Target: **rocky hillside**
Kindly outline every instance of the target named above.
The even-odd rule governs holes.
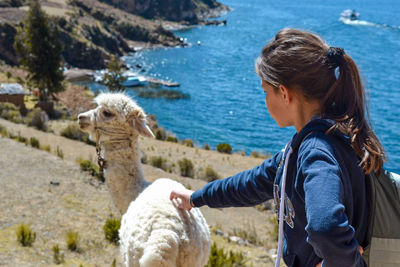
[[[120,56],[135,51],[135,47],[162,46],[173,46],[184,45],[181,40],[170,31],[161,26],[170,21],[186,24],[200,23],[217,12],[227,8],[213,0],[141,0],[137,1],[119,0],[101,0],[102,2],[95,0],[43,0],[42,7],[46,13],[55,18],[60,29],[60,37],[64,46],[64,60],[68,65],[79,68],[98,69],[104,68],[111,54]],[[27,0],[6,0],[0,2],[0,59],[6,63],[12,65],[18,64],[17,56],[13,48],[13,41],[16,33],[16,29],[21,23],[28,9]]]
[[[214,0],[137,0],[101,0],[101,1],[124,10],[128,12],[142,16],[149,19],[154,19],[154,18],[186,23],[193,24],[198,23],[218,12],[228,8]]]

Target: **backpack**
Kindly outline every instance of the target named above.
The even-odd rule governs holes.
[[[370,267],[383,267],[400,266],[400,175],[383,170],[379,176],[373,173],[366,175],[366,187],[368,199],[368,204],[370,213],[367,237],[368,246],[364,248],[363,258]]]

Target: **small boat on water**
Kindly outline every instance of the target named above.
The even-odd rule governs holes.
[[[147,78],[143,76],[139,75],[135,72],[128,70],[129,71],[125,71],[122,75],[127,79],[122,83],[123,86],[128,87],[132,87],[136,86],[145,85],[147,81]],[[107,70],[98,70],[100,71],[95,71],[93,78],[94,82],[101,83],[102,83],[104,75],[107,73]]]
[[[353,9],[348,9],[344,10],[341,14],[341,18],[339,19],[343,20],[347,20],[354,21],[359,19],[360,13],[357,12]]]
[[[125,81],[121,84],[126,87],[131,87],[143,85],[146,83],[146,78],[142,76],[127,76]]]

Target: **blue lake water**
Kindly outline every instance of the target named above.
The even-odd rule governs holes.
[[[295,1],[283,0],[279,1],[261,0],[248,1],[238,0],[224,0],[223,2],[234,10],[220,17],[228,21],[227,26],[205,26],[176,31],[177,35],[186,39],[192,46],[184,48],[157,49],[138,52],[134,55],[126,58],[127,62],[133,64],[139,63],[143,65],[147,75],[180,83],[179,90],[190,95],[189,99],[170,101],[162,99],[148,99],[135,97],[140,105],[149,113],[156,115],[160,124],[179,138],[191,138],[199,145],[209,144],[214,148],[219,143],[225,142],[231,144],[234,150],[244,150],[248,153],[254,150],[273,154],[280,150],[295,132],[294,128],[279,128],[268,114],[264,102],[264,98],[259,79],[254,71],[254,61],[267,41],[273,37],[277,31],[284,27],[294,27],[309,30],[320,34],[330,45],[343,47],[346,51],[357,63],[368,84],[370,113],[373,125],[387,152],[388,158],[387,169],[400,173],[400,19],[400,0],[376,1],[369,0],[347,1],[325,1],[315,0]],[[360,13],[362,22],[355,25],[347,25],[338,20],[341,12],[347,8],[355,9]],[[134,97],[134,91],[128,91]],[[202,45],[196,45],[199,40]]]

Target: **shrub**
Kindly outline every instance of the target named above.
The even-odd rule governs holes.
[[[167,135],[166,131],[162,128],[160,127],[156,129],[155,134],[155,138],[158,140],[165,140]]]
[[[229,144],[225,143],[221,143],[217,145],[217,151],[223,153],[231,154],[232,150],[232,148]]]
[[[20,133],[18,133],[18,139],[17,137],[18,142],[24,143],[27,144],[28,142],[27,138],[20,135]]]
[[[208,143],[207,143],[205,144],[204,145],[204,149],[206,150],[210,150],[211,149]]]
[[[39,108],[35,108],[35,109],[27,114],[26,123],[27,121],[28,126],[32,126],[38,129],[38,130],[47,131],[48,127],[48,121],[49,119],[47,113]]]
[[[225,253],[221,247],[221,249],[217,248],[217,246],[215,242],[214,242],[211,247],[211,251],[207,265],[204,267],[235,267],[244,266],[246,261],[242,253],[240,252],[235,253],[230,250],[229,253]]]
[[[53,259],[55,264],[60,264],[64,262],[64,254],[62,254],[60,253],[60,249],[58,245],[54,245],[52,249],[53,253],[54,253],[53,255]]]
[[[270,216],[270,222],[272,225],[272,229],[270,230],[270,234],[273,239],[273,240],[278,241],[279,233],[279,224],[277,219],[276,216]]]
[[[59,158],[64,159],[64,154],[62,149],[58,146],[56,148],[56,154]]]
[[[67,248],[72,251],[78,251],[80,238],[79,233],[71,230],[67,232],[66,236],[66,240]]]
[[[265,159],[266,157],[266,156],[256,151],[252,151],[250,155],[250,157]]]
[[[78,162],[82,171],[88,172],[102,182],[106,181],[102,172],[100,172],[99,167],[93,163],[89,160],[79,159]]]
[[[6,137],[7,135],[7,131],[5,127],[1,125],[0,126],[0,133],[2,137]]]
[[[143,153],[142,157],[141,158],[141,163],[143,164],[147,164],[148,163],[148,159],[147,155]]]
[[[167,170],[167,160],[164,158],[160,156],[154,156],[150,158],[150,164],[155,167],[165,170]]]
[[[262,240],[260,240],[256,231],[254,224],[251,224],[247,223],[246,225],[247,229],[240,229],[234,228],[233,231],[232,235],[240,237],[246,240],[250,243],[256,245],[263,245],[263,244]]]
[[[167,139],[166,137],[165,141],[177,143],[178,141],[178,139],[176,137],[172,136],[167,136]]]
[[[89,139],[89,134],[87,133],[82,132],[77,124],[72,124],[70,125],[69,125],[61,131],[60,135],[70,139],[82,141],[86,143],[91,145],[95,145],[96,143]]]
[[[119,231],[121,225],[121,221],[120,219],[116,219],[111,216],[109,219],[107,219],[105,224],[103,228],[105,235],[106,240],[107,240],[111,243],[118,245],[119,241],[119,235],[118,231]]]
[[[194,147],[193,141],[190,139],[186,139],[182,141],[182,144],[189,147]]]
[[[180,170],[180,174],[185,177],[193,177],[194,173],[194,166],[192,162],[188,159],[187,158],[183,158],[183,159],[178,161],[178,165]]]
[[[207,181],[210,182],[221,178],[220,177],[219,175],[212,167],[208,166],[205,169],[204,173],[205,173],[204,175]]]
[[[38,148],[39,150],[40,146],[40,142],[37,138],[33,137],[31,137],[30,140],[30,145],[35,148]]]
[[[6,103],[0,103],[0,117],[15,123],[22,123],[23,121],[23,119],[20,113],[20,111],[18,107],[11,103]]]
[[[51,148],[50,145],[46,145],[40,148],[43,150],[49,152],[51,152]]]
[[[36,233],[31,230],[30,227],[24,224],[21,224],[17,229],[16,236],[17,234],[17,240],[21,245],[25,247],[30,246],[33,244],[36,238]]]

